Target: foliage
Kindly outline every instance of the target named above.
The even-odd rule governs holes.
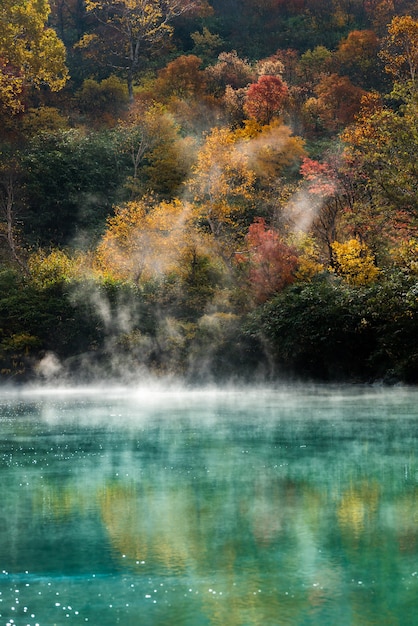
[[[88,114],[93,123],[98,123],[102,124],[107,119],[111,122],[116,123],[117,116],[125,109],[128,101],[128,95],[126,87],[122,81],[116,76],[113,75],[101,81],[97,81],[91,78],[84,81],[81,88],[76,94],[78,103],[81,111]]]
[[[235,50],[231,52],[223,52],[219,54],[217,63],[207,67],[205,71],[207,78],[209,84],[217,95],[222,95],[227,86],[237,89],[248,86],[253,80],[255,76],[254,70],[248,60],[240,58]]]
[[[99,41],[107,52],[107,61],[122,71],[126,77],[130,99],[133,100],[133,85],[136,75],[143,65],[147,54],[154,50],[167,38],[171,36],[172,30],[171,22],[181,14],[204,9],[206,4],[204,0],[169,0],[165,1],[157,0],[121,0],[116,3],[111,0],[86,0],[87,10],[92,12],[100,24],[102,29],[96,32],[93,37],[87,37],[82,43],[88,45]]]
[[[280,371],[289,375],[298,374],[315,378],[330,380],[360,376],[362,378],[367,377],[368,368],[367,359],[372,346],[372,337],[369,336],[368,327],[363,321],[363,311],[362,294],[354,297],[350,287],[344,288],[339,284],[330,281],[327,276],[318,275],[317,279],[305,284],[296,284],[275,297],[254,313],[252,317],[251,332],[262,336],[273,361]]]
[[[376,97],[364,100],[364,105],[355,125],[344,132],[343,137],[348,146],[350,155],[363,179],[363,183],[374,193],[380,208],[389,207],[398,222],[405,222],[409,219],[415,221],[418,214],[418,200],[417,175],[415,154],[417,149],[418,133],[417,105],[414,98],[407,96],[407,100],[401,110],[395,111],[391,108],[382,106]]]
[[[117,279],[130,280],[136,283],[143,282],[152,278],[168,274],[177,270],[179,260],[186,252],[190,246],[198,245],[197,236],[193,231],[191,225],[192,214],[191,207],[177,200],[149,205],[143,200],[129,203],[125,206],[117,208],[114,216],[108,219],[108,227],[96,251],[96,262],[101,271]]]
[[[286,244],[275,230],[267,227],[264,218],[257,218],[249,227],[246,239],[246,253],[239,256],[238,260],[246,263],[249,283],[256,302],[260,303],[264,302],[295,280],[295,274],[298,264],[296,249]]]
[[[417,88],[417,9],[412,0],[332,0],[241,0],[210,0],[121,0],[3,0],[0,16],[0,364],[7,376],[25,376],[37,370],[37,362],[50,355],[61,370],[120,373],[124,368],[148,367],[154,372],[211,377],[250,373],[271,362],[302,375],[366,380],[390,374],[408,381],[418,380],[418,357],[413,346],[417,328]],[[72,80],[68,81],[64,43]]]
[[[32,86],[38,88],[47,85],[53,92],[62,89],[66,82],[68,77],[65,61],[65,49],[54,30],[47,26],[47,22],[50,11],[49,0],[25,0],[25,2],[17,2],[13,0],[2,0],[2,7],[0,17],[0,109],[4,108],[11,113],[16,113],[23,109],[24,101],[24,91],[26,87]]]
[[[150,193],[155,193],[164,198],[173,198],[188,175],[191,165],[190,161],[194,153],[193,142],[181,136],[180,129],[173,116],[164,106],[155,104],[144,109],[140,107],[131,107],[129,114],[124,121],[120,123],[115,131],[115,135],[121,156],[126,156],[131,163],[130,174],[126,179],[125,186],[130,193],[131,198],[141,197]]]
[[[262,124],[269,124],[272,120],[274,116],[278,116],[283,110],[283,105],[288,93],[287,86],[283,82],[279,76],[264,75],[259,78],[257,83],[254,83],[249,86],[245,101],[244,110],[252,117]]]
[[[162,100],[172,97],[187,99],[201,96],[204,92],[206,87],[205,74],[201,69],[202,63],[202,59],[195,55],[182,55],[169,63],[158,72],[158,78],[154,86],[155,92]]]
[[[379,77],[381,74],[381,69],[378,56],[379,44],[379,40],[375,32],[371,30],[352,30],[348,36],[340,41],[336,55],[336,59],[339,65],[339,73],[343,75],[347,75],[354,84],[367,88],[371,86],[375,86],[379,84]]]
[[[70,281],[77,277],[81,276],[81,269],[82,257],[72,258],[63,251],[56,248],[47,254],[43,249],[39,249],[28,258],[28,269],[30,273],[32,283],[38,288],[42,289],[50,287],[57,283],[61,283],[65,281]]]
[[[340,129],[351,123],[360,109],[362,97],[366,94],[363,89],[353,84],[347,76],[341,76],[333,74],[323,76],[315,88],[315,92],[317,96],[317,113],[323,124],[330,130]]]
[[[42,246],[68,244],[81,230],[88,236],[94,236],[103,229],[106,218],[111,211],[112,204],[128,173],[128,164],[118,152],[114,136],[107,132],[95,133],[72,130],[50,133],[42,133],[30,140],[22,160],[22,167],[27,207],[24,224],[26,234],[31,243],[38,243]]]
[[[381,52],[381,56],[385,64],[386,71],[398,82],[408,81],[416,94],[417,88],[418,52],[418,20],[408,15],[394,16],[388,28],[388,34],[384,42],[384,46]]]
[[[255,175],[249,166],[249,159],[245,152],[245,140],[243,150],[239,142],[239,135],[225,128],[214,128],[211,133],[206,136],[205,141],[198,153],[190,185],[191,192],[193,193],[198,217],[208,225],[209,231],[216,240],[222,240],[226,243],[225,237],[233,233],[237,225],[234,219],[234,211],[239,212],[246,200],[250,200],[252,188],[255,180]]]
[[[224,43],[219,34],[213,33],[204,25],[202,32],[197,32],[191,33],[191,37],[194,43],[193,53],[203,59],[207,63],[213,60],[219,53]]]
[[[333,271],[340,276],[351,285],[356,286],[362,286],[375,281],[378,275],[379,271],[375,264],[374,256],[368,248],[366,244],[362,243],[357,239],[352,239],[343,243],[335,242],[331,245],[334,257]]]

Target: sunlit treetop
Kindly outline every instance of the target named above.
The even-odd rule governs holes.
[[[385,40],[381,56],[385,64],[385,69],[395,80],[400,82],[407,81],[412,85],[415,91],[417,87],[418,57],[418,20],[413,19],[410,15],[394,17],[388,27],[388,35]]]
[[[0,11],[0,108],[14,114],[23,108],[23,97],[25,89],[31,86],[37,88],[45,85],[54,91],[60,90],[65,84],[68,78],[68,73],[65,63],[65,48],[53,29],[49,28],[47,24],[50,8],[48,0],[2,0],[2,5]]]

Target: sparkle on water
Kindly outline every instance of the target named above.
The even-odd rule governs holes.
[[[146,389],[4,390],[0,393],[0,622],[1,626],[47,626],[90,623],[95,626],[369,626],[414,626],[418,605],[418,389],[337,388],[337,387],[217,390],[180,390],[150,386]]]

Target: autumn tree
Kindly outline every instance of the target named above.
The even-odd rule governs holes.
[[[279,179],[287,177],[292,170],[298,170],[301,161],[305,155],[304,142],[302,138],[293,134],[292,129],[278,119],[274,119],[270,124],[261,124],[252,119],[245,121],[243,127],[235,131],[236,137],[241,139],[240,150],[247,156],[249,166],[256,176],[257,186],[273,188],[277,189]]]
[[[404,105],[397,111],[385,106],[375,98],[365,100],[363,108],[354,125],[344,132],[343,139],[346,143],[349,156],[352,160],[358,175],[358,183],[372,195],[375,208],[375,218],[380,215],[385,220],[398,225],[398,228],[416,227],[418,216],[418,176],[416,156],[418,145],[418,120],[416,99],[412,96],[407,98]]]
[[[163,197],[172,197],[188,175],[191,165],[191,159],[195,152],[193,143],[186,137],[181,136],[179,126],[165,106],[156,104],[145,109],[133,106],[124,120],[115,131],[121,153],[130,157],[131,171],[124,184],[133,198],[154,192]]]
[[[234,89],[246,88],[255,79],[255,73],[254,69],[248,60],[240,58],[235,50],[231,52],[223,52],[219,54],[217,63],[206,68],[205,72],[209,86],[215,94],[222,97],[228,85]]]
[[[268,124],[272,121],[273,117],[278,115],[283,111],[284,103],[288,94],[288,90],[286,85],[279,76],[261,75],[257,82],[250,85],[246,97],[244,109],[248,115],[263,124]]]
[[[182,55],[169,63],[158,72],[158,77],[154,86],[154,91],[159,98],[166,99],[170,98],[189,99],[199,97],[204,93],[206,85],[205,75],[201,68],[202,66],[202,60],[198,57],[194,55]]]
[[[298,263],[298,256],[295,248],[286,244],[274,228],[267,228],[264,218],[258,218],[250,225],[246,239],[246,251],[239,255],[238,260],[247,265],[248,277],[252,292],[257,303],[262,303],[291,283],[295,280],[295,273]]]
[[[384,41],[381,56],[385,64],[385,68],[389,75],[398,83],[407,83],[415,94],[417,92],[418,70],[418,20],[414,19],[408,15],[394,17],[388,27],[388,34]]]
[[[116,0],[86,0],[87,10],[93,13],[98,21],[99,27],[95,33],[86,35],[80,42],[81,46],[102,45],[102,52],[106,55],[105,60],[108,66],[119,70],[126,76],[130,100],[133,101],[133,89],[135,77],[144,66],[147,55],[154,50],[171,36],[173,31],[173,20],[181,15],[207,9],[206,0]]]
[[[339,76],[337,73],[323,76],[315,88],[317,113],[328,131],[333,131],[338,130],[352,122],[359,110],[361,105],[361,100],[366,92],[361,88],[354,85],[347,76]]]
[[[65,84],[68,77],[67,69],[65,65],[65,51],[64,46],[53,29],[47,26],[50,9],[48,0],[27,0],[23,2],[17,2],[13,0],[3,0],[0,15],[0,109],[13,114],[23,109],[24,101],[24,93],[26,88],[32,87],[39,88],[46,85],[53,91],[59,91]]]
[[[333,256],[332,245],[340,231],[344,226],[344,218],[347,213],[353,211],[356,191],[351,173],[347,167],[341,150],[337,150],[321,162],[308,158],[303,159],[300,171],[303,178],[301,189],[292,201],[291,205],[293,209],[295,226],[301,225],[300,230],[313,233],[322,247],[322,254],[324,262],[333,263]]]
[[[97,267],[104,273],[119,279],[132,281],[137,283],[167,274],[172,271],[178,271],[179,261],[188,250],[199,245],[199,237],[193,227],[193,214],[190,206],[178,200],[170,202],[153,203],[143,199],[116,208],[115,215],[108,219],[106,231],[96,251],[95,260]]]
[[[206,137],[205,141],[198,153],[196,164],[193,168],[189,186],[196,208],[197,217],[207,228],[215,240],[220,246],[220,251],[225,260],[230,260],[232,254],[231,243],[236,240],[239,230],[238,222],[233,217],[242,213],[246,204],[251,198],[255,175],[249,166],[249,158],[242,146],[238,135],[225,128],[214,128]]]
[[[334,257],[333,270],[336,274],[340,276],[351,285],[356,286],[363,286],[372,282],[377,278],[379,271],[375,263],[374,256],[366,244],[362,243],[357,239],[351,239],[342,243],[335,241],[332,245],[332,249]]]
[[[381,73],[381,65],[378,58],[379,42],[378,38],[375,32],[371,30],[356,30],[350,32],[348,36],[340,41],[335,57],[335,61],[339,64],[339,74],[346,75],[357,85],[370,88],[370,86],[378,86],[382,82]]]

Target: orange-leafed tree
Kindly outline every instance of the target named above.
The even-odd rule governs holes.
[[[205,74],[202,69],[202,59],[195,55],[192,54],[188,55],[183,55],[170,62],[162,69],[158,73],[158,77],[155,83],[154,88],[156,94],[164,99],[173,98],[178,98],[185,99],[199,97],[204,93],[206,85]]]
[[[263,75],[258,79],[257,83],[252,83],[248,89],[245,101],[244,110],[250,117],[255,119],[262,124],[269,124],[273,118],[282,113],[288,92],[287,86],[279,76]]]
[[[354,85],[347,76],[340,76],[336,73],[331,75],[323,76],[315,89],[317,97],[317,113],[328,130],[333,131],[340,129],[352,122],[355,116],[359,112],[361,105],[361,101],[366,93],[364,89]]]
[[[340,65],[339,73],[343,75],[348,75],[355,84],[364,86],[368,86],[381,83],[381,65],[378,58],[379,40],[375,32],[371,30],[357,30],[350,32],[348,36],[340,41],[335,57],[335,61]]]

